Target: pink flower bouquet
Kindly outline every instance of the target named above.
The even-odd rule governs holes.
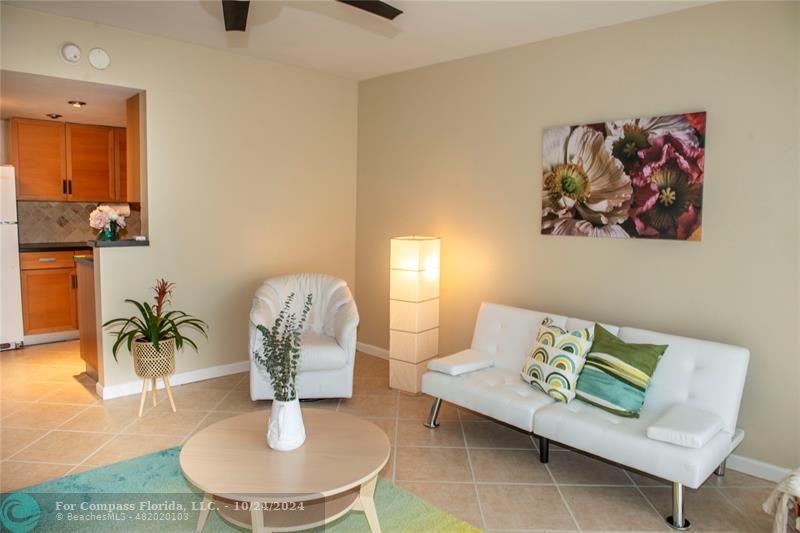
[[[98,240],[118,240],[118,236],[119,228],[125,228],[125,217],[120,214],[114,209],[108,206],[100,206],[91,212],[89,218],[89,223],[90,227],[99,230]]]

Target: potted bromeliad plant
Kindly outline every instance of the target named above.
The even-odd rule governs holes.
[[[147,381],[152,379],[152,389],[155,396],[156,378],[162,378],[169,394],[173,412],[175,408],[172,398],[168,378],[175,368],[175,349],[181,349],[185,343],[197,350],[197,344],[186,334],[186,330],[194,330],[207,338],[207,323],[180,310],[168,309],[175,284],[161,278],[154,288],[155,295],[153,304],[129,299],[124,300],[134,305],[138,311],[138,316],[113,319],[105,323],[103,327],[119,326],[112,333],[116,337],[111,351],[116,361],[119,350],[124,344],[132,355],[136,374],[145,380],[140,407],[141,414],[147,389]]]
[[[268,427],[267,442],[271,448],[282,451],[287,451],[300,447],[305,440],[306,436],[296,388],[296,382],[300,358],[301,334],[311,308],[312,294],[307,295],[299,318],[291,309],[296,294],[291,293],[286,300],[283,307],[271,328],[261,325],[256,326],[262,337],[261,350],[256,350],[253,357],[259,365],[265,368],[270,377],[274,395]]]

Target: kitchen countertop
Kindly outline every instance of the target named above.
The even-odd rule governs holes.
[[[68,250],[87,249],[91,247],[86,241],[82,241],[78,242],[69,242],[47,243],[19,243],[19,249],[21,252],[28,251],[47,251]]]
[[[149,240],[120,239],[116,241],[96,241],[98,240],[86,241],[89,246],[97,248],[102,247],[120,247],[143,246],[149,246]]]

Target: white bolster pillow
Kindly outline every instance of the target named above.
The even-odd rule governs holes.
[[[468,349],[446,357],[433,359],[428,363],[427,368],[430,370],[454,376],[476,371],[494,366],[494,360],[490,357],[476,350]]]
[[[719,415],[687,404],[678,404],[671,408],[660,418],[647,428],[647,437],[651,439],[690,448],[701,448],[713,438],[724,426],[723,421]]]

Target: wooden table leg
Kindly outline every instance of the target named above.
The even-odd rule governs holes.
[[[372,533],[380,533],[381,531],[377,511],[374,502],[374,496],[377,480],[377,475],[369,481],[363,484],[360,489],[359,501],[361,509],[365,514]]]
[[[163,376],[162,379],[164,383],[167,393],[171,406],[173,412],[176,412],[176,407],[174,401],[173,395],[171,389],[168,376]]]
[[[253,533],[268,533],[264,526],[263,513],[264,512],[261,506],[257,504],[253,503],[251,509],[251,527]]]
[[[196,532],[198,533],[202,532],[210,511],[210,507],[213,500],[213,496],[205,492],[196,528]]]
[[[143,412],[143,408],[146,400],[148,380],[147,379],[143,379],[143,384],[140,403],[139,412],[139,417],[141,417]]]
[[[157,383],[156,378],[152,378],[152,401],[153,407],[157,406],[157,399],[156,395]]]

